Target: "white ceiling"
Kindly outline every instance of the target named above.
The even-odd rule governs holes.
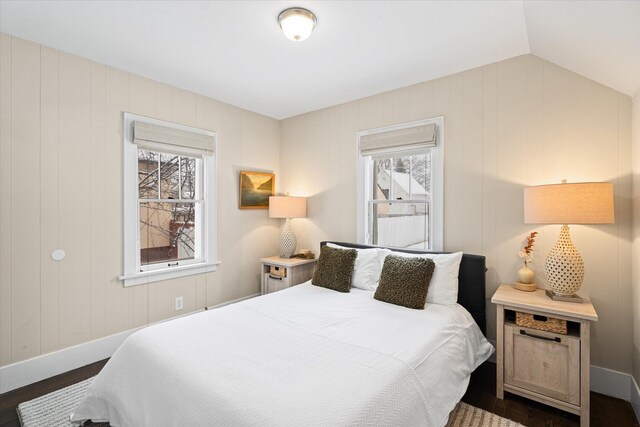
[[[640,88],[640,1],[634,0],[625,1],[524,1],[525,18],[531,53],[576,72],[631,96],[637,93]]]
[[[0,31],[20,37],[208,96],[234,105],[280,119],[439,77],[530,52],[633,96],[640,86],[640,1],[473,1],[215,1],[0,1]],[[275,20],[279,12],[292,5],[305,7],[317,14],[318,24],[310,38],[302,43],[291,42],[283,36]]]

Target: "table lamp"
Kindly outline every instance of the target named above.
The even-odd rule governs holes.
[[[613,185],[609,183],[588,182],[580,183],[567,183],[564,179],[562,184],[534,186],[524,189],[524,223],[529,224],[561,224],[560,236],[554,247],[550,251],[545,262],[545,273],[551,290],[545,291],[551,299],[564,301],[581,303],[583,299],[575,294],[581,287],[584,277],[584,266],[583,259],[571,240],[568,224],[609,224],[614,223]]]
[[[306,198],[302,197],[282,196],[271,196],[269,199],[269,217],[274,218],[286,218],[286,222],[281,234],[280,243],[281,258],[291,258],[295,251],[297,243],[296,236],[290,226],[290,218],[302,218],[306,217]]]

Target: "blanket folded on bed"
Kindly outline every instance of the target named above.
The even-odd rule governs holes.
[[[108,421],[117,426],[279,425],[434,425],[428,414],[425,390],[414,370],[405,362],[392,356],[359,346],[335,340],[274,319],[246,305],[236,304],[227,307],[182,318],[145,329],[128,338],[91,385],[72,418],[77,423],[85,420]]]

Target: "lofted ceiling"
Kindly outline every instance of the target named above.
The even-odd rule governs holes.
[[[0,0],[0,31],[204,95],[278,119],[292,116],[465,70],[526,53],[532,53],[632,96],[640,89],[640,1],[299,1],[20,1]],[[302,43],[294,43],[284,37],[275,21],[280,11],[291,6],[307,7],[316,14],[319,23],[311,37]]]

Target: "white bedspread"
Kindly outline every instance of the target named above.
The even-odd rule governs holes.
[[[429,304],[422,310],[413,310],[373,300],[373,292],[356,289],[344,294],[307,284],[303,284],[286,290],[146,328],[128,338],[95,379],[73,416],[73,420],[108,420],[114,426],[190,426],[283,425],[300,426],[367,425],[444,426],[450,412],[465,392],[471,372],[491,355],[492,349],[466,310],[458,305],[449,306]]]

